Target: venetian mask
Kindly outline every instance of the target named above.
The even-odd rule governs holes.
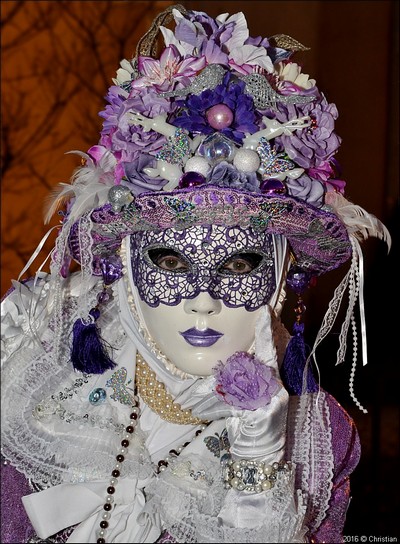
[[[202,376],[210,375],[219,360],[225,360],[236,351],[249,351],[254,341],[255,325],[262,307],[269,302],[276,289],[274,246],[272,236],[252,229],[232,228],[214,226],[194,226],[183,230],[169,229],[160,232],[146,231],[132,235],[130,240],[132,273],[137,295],[137,307],[150,334],[161,351],[181,370],[190,374]]]

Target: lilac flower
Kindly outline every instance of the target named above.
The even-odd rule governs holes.
[[[201,12],[189,12],[185,15],[178,12],[174,12],[176,24],[175,33],[165,28],[161,28],[166,45],[174,44],[183,56],[196,54],[204,56],[208,64],[215,63],[230,67],[240,73],[244,74],[251,73],[255,70],[263,69],[269,72],[273,72],[273,65],[267,51],[268,41],[256,38],[250,38],[246,20],[242,12],[231,15],[227,14],[219,15],[215,20]]]
[[[271,368],[264,364],[252,355],[245,352],[237,352],[227,359],[226,365],[220,362],[215,369],[215,376],[217,384],[216,389],[216,393],[228,404],[240,409],[253,410],[266,406],[270,403],[273,396],[277,391],[279,387],[278,382],[274,376]]]
[[[207,183],[222,187],[230,187],[234,189],[238,189],[260,193],[260,183],[255,172],[250,173],[240,172],[231,164],[225,161],[222,161],[215,166],[210,172],[207,177]]]
[[[147,175],[143,171],[144,168],[149,166],[154,168],[156,159],[152,156],[145,153],[141,153],[135,162],[125,163],[123,165],[126,179],[122,180],[121,184],[128,187],[134,195],[149,191],[159,191],[167,182],[167,180],[160,178],[153,178]]]
[[[179,83],[184,87],[190,83],[190,79],[206,66],[206,61],[204,57],[199,57],[189,56],[183,59],[175,45],[170,45],[163,50],[159,60],[143,56],[139,56],[138,61],[138,67],[141,77],[132,82],[131,89],[137,89],[149,86],[153,86],[159,92],[161,92],[175,89]]]
[[[341,175],[341,171],[339,163],[333,158],[331,161],[325,161],[321,163],[318,167],[314,168],[310,168],[306,173],[312,178],[324,182],[326,187],[327,191],[331,190],[335,190],[340,192],[340,193],[344,194],[344,188],[347,183],[343,180],[336,178]]]
[[[276,119],[281,122],[285,122],[308,114],[313,120],[313,124],[310,128],[296,131],[292,135],[288,136],[283,135],[276,138],[275,141],[281,149],[283,148],[289,157],[301,167],[306,168],[315,168],[325,161],[329,160],[337,151],[341,143],[341,139],[334,131],[334,125],[338,115],[337,109],[335,104],[329,104],[323,96],[320,100],[312,103],[300,105],[285,105],[280,102],[276,115]]]
[[[286,186],[290,195],[301,199],[308,203],[318,207],[322,206],[324,202],[325,187],[323,183],[315,179],[311,179],[308,175],[304,174],[296,179],[287,178],[285,181]]]
[[[227,72],[222,83],[212,90],[207,89],[199,95],[191,95],[185,100],[177,103],[186,110],[184,111],[172,121],[174,125],[185,129],[192,133],[211,134],[217,131],[208,124],[206,113],[208,109],[218,104],[224,104],[228,106],[234,114],[234,118],[231,125],[219,131],[224,135],[237,143],[241,143],[246,133],[253,133],[259,129],[256,123],[257,118],[252,98],[244,93],[245,82],[240,81],[236,83],[232,81],[230,73]]]
[[[122,162],[130,163],[135,161],[144,152],[154,155],[160,150],[165,141],[165,137],[154,131],[146,131],[140,126],[129,124],[128,112],[132,110],[152,118],[163,113],[172,111],[174,107],[173,102],[162,97],[151,88],[134,89],[128,97],[126,92],[119,88],[112,87],[108,96],[110,104],[100,115],[105,118],[102,134],[102,144],[111,149],[113,153],[117,154]]]

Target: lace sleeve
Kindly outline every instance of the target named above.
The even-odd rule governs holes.
[[[329,407],[332,426],[332,439],[334,459],[334,465],[333,486],[328,509],[326,515],[318,529],[312,536],[312,542],[334,542],[339,543],[343,542],[343,530],[348,506],[350,498],[350,481],[349,476],[353,471],[358,463],[360,456],[360,443],[358,433],[354,423],[350,417],[335,399],[326,393],[326,397]]]

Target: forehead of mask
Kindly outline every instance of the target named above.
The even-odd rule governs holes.
[[[131,254],[132,276],[141,299],[153,308],[161,304],[172,306],[179,304],[182,300],[196,298],[201,292],[206,292],[214,299],[219,299],[227,306],[233,308],[243,307],[250,312],[269,302],[276,286],[273,253],[272,236],[250,229],[215,226],[194,226],[183,230],[169,229],[159,232],[149,231],[137,233],[131,237]]]

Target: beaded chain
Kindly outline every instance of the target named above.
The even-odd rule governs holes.
[[[204,423],[195,433],[195,434],[191,441],[186,442],[181,446],[174,449],[169,450],[169,454],[163,459],[159,461],[157,466],[156,473],[158,474],[166,470],[171,460],[179,456],[183,449],[187,447],[191,442],[193,440],[203,432],[207,427]]]
[[[101,517],[100,527],[97,533],[97,544],[105,544],[106,531],[109,526],[109,521],[114,500],[114,495],[125,457],[140,414],[138,393],[146,404],[163,419],[172,423],[202,425],[195,433],[193,440],[207,428],[206,424],[198,418],[193,417],[190,410],[183,410],[178,403],[173,402],[173,398],[166,390],[164,384],[156,379],[156,375],[150,368],[138,352],[136,359],[136,386],[135,395],[131,396],[132,402],[130,421],[120,442],[121,447],[116,456],[116,463],[111,473],[107,494],[103,508],[104,512]],[[177,457],[190,442],[189,441],[174,449],[169,450],[168,456],[158,462],[155,472],[158,474],[166,470],[171,460]]]
[[[132,398],[132,405],[129,424],[125,429],[125,433],[121,442],[121,446],[116,457],[116,463],[111,473],[112,477],[107,488],[107,496],[103,508],[104,512],[101,517],[100,528],[97,534],[97,544],[105,544],[106,540],[105,541],[106,530],[109,525],[109,520],[111,516],[111,512],[114,499],[115,488],[119,479],[122,463],[124,462],[126,453],[129,446],[131,437],[134,432],[140,412],[138,405],[139,401],[138,397],[135,394]]]

